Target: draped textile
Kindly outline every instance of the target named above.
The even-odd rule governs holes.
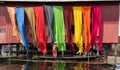
[[[44,6],[45,12],[46,16],[45,14],[47,20],[49,31],[50,41],[53,45],[54,40],[53,31],[53,22],[54,24],[53,17],[53,10],[52,6],[48,6],[46,5]]]
[[[15,15],[15,7],[7,7],[7,8],[9,15],[12,25],[12,30],[13,34],[12,32],[13,36],[16,36],[18,41],[23,44],[23,42],[19,32],[18,28],[16,24]]]
[[[73,15],[72,6],[63,6],[64,16],[65,21],[66,35],[67,38],[66,39],[68,43],[68,45],[71,51],[72,50],[73,52],[74,48],[73,43],[72,30],[73,19]]]
[[[66,51],[65,37],[65,30],[64,23],[63,10],[62,6],[53,6],[54,18],[54,29],[53,27],[54,32],[55,42],[57,42],[57,45],[58,51]]]
[[[89,6],[83,6],[82,8],[83,14],[83,18],[84,26],[83,24],[84,30],[83,28],[84,32],[84,39],[85,47],[84,52],[89,52],[90,50],[91,39],[90,32],[90,21],[91,7]]]
[[[32,38],[32,43],[33,41],[34,46],[37,46],[37,42],[35,30],[35,20],[34,11],[33,7],[29,7],[25,8],[25,11],[29,21],[30,25],[30,30]]]
[[[25,30],[24,17],[24,8],[16,8],[16,17],[18,26],[20,33],[20,34],[22,38],[23,44],[25,47],[28,53],[29,52],[30,52],[28,45],[28,42],[26,37]]]
[[[92,9],[92,25],[91,38],[91,44],[93,47],[98,40],[98,42],[99,51],[102,51],[102,25],[101,12],[101,7],[99,6],[93,6]]]
[[[45,26],[44,14],[44,10],[43,6],[36,6],[38,7],[34,7],[35,14],[36,26],[36,34],[39,48],[42,53],[46,54],[47,52],[46,43],[46,39]]]
[[[75,43],[77,46],[79,50],[78,52],[83,52],[83,42],[82,29],[82,7],[78,6],[74,6],[76,7],[73,7],[74,21],[75,34],[74,38],[75,36]]]

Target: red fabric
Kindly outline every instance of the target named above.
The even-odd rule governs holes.
[[[37,6],[39,7],[34,7],[35,14],[36,26],[36,34],[38,42],[38,45],[41,52],[45,54],[46,52],[47,54],[46,43],[46,38],[45,34],[46,36],[45,31],[45,24],[44,15],[44,11],[43,6]]]
[[[73,18],[72,19],[73,15],[72,12],[73,14],[72,10],[72,6],[64,6],[63,8],[64,14],[65,22],[66,34],[67,32],[66,37],[67,37],[66,40],[68,41],[68,45],[71,51],[72,50],[73,52],[74,49],[72,35],[72,30]]]
[[[47,70],[47,63],[45,62],[40,62],[38,66],[38,70]]]

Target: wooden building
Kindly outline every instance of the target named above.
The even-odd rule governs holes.
[[[106,0],[108,1],[100,0],[82,0],[84,1],[80,0],[62,0],[64,1],[56,0],[57,1],[51,0],[25,0],[27,1],[21,0],[20,1],[14,0],[10,0],[12,1],[6,0],[0,0],[0,44],[17,44],[21,43],[17,40],[16,36],[12,36],[12,26],[9,15],[8,14],[7,8],[6,8],[7,6],[20,7],[32,7],[42,5],[66,5],[70,6],[68,5],[79,6],[77,5],[82,6],[88,5],[92,6],[97,5],[101,5],[102,9],[102,15],[103,31],[103,39],[102,43],[118,43],[118,30],[119,20],[120,22],[119,17],[119,12],[120,14],[119,7],[119,0]],[[32,40],[30,33],[29,27],[29,23],[26,17],[25,19],[26,31],[26,35],[29,42],[30,44],[31,42],[31,38]],[[47,36],[47,43],[49,43],[49,39]],[[46,24],[46,28],[47,30],[47,26]]]

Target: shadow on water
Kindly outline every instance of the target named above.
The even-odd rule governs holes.
[[[2,61],[1,59],[0,64],[0,70],[120,70],[120,65],[116,65],[116,68],[113,69],[113,65],[107,64],[94,64],[87,62],[83,62],[79,61],[77,62],[73,62],[59,61],[11,61],[9,64],[9,61]]]

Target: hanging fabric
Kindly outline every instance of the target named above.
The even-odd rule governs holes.
[[[65,37],[65,30],[64,23],[63,10],[62,6],[53,6],[54,16],[54,26],[53,30],[54,32],[55,42],[57,42],[57,45],[58,51],[66,51]]]
[[[45,25],[44,14],[44,10],[43,6],[36,6],[38,7],[34,7],[35,14],[36,26],[36,34],[37,38],[40,51],[44,54],[46,54],[47,53],[46,40]]]
[[[31,52],[30,51],[28,47],[28,42],[26,37],[25,30],[24,17],[24,8],[16,8],[16,17],[18,25],[18,26],[20,33],[20,34],[22,38],[23,44],[25,47],[27,51],[27,52]]]
[[[73,52],[74,48],[73,43],[72,31],[73,17],[73,11],[72,6],[63,6],[64,16],[65,21],[66,35],[66,39],[68,43],[68,45],[71,51],[72,50]]]
[[[83,51],[83,42],[82,29],[82,7],[78,6],[74,6],[76,7],[73,7],[74,21],[75,34],[74,38],[75,36],[75,43],[77,46],[79,50],[78,53],[82,53]]]
[[[35,20],[34,11],[33,7],[27,7],[29,8],[25,8],[25,11],[29,21],[30,25],[30,30],[32,38],[32,43],[33,41],[34,46],[37,46],[37,42],[35,30]]]
[[[18,41],[23,44],[23,42],[19,32],[18,28],[16,24],[15,15],[15,7],[7,7],[7,8],[9,15],[12,25],[12,28],[13,36],[16,36]]]
[[[91,46],[94,46],[97,41],[98,43],[99,51],[102,51],[102,25],[101,12],[101,7],[99,6],[93,6],[92,9],[92,27],[91,31],[92,29],[91,34]]]
[[[83,6],[82,8],[83,14],[83,18],[84,26],[83,24],[84,29],[83,27],[84,32],[83,30],[84,35],[84,39],[85,47],[84,52],[89,52],[90,50],[91,39],[90,32],[90,21],[91,7],[89,6]]]
[[[52,6],[49,6],[45,5],[44,7],[47,20],[49,31],[50,39],[50,41],[53,45],[54,40],[53,31],[53,10]]]

